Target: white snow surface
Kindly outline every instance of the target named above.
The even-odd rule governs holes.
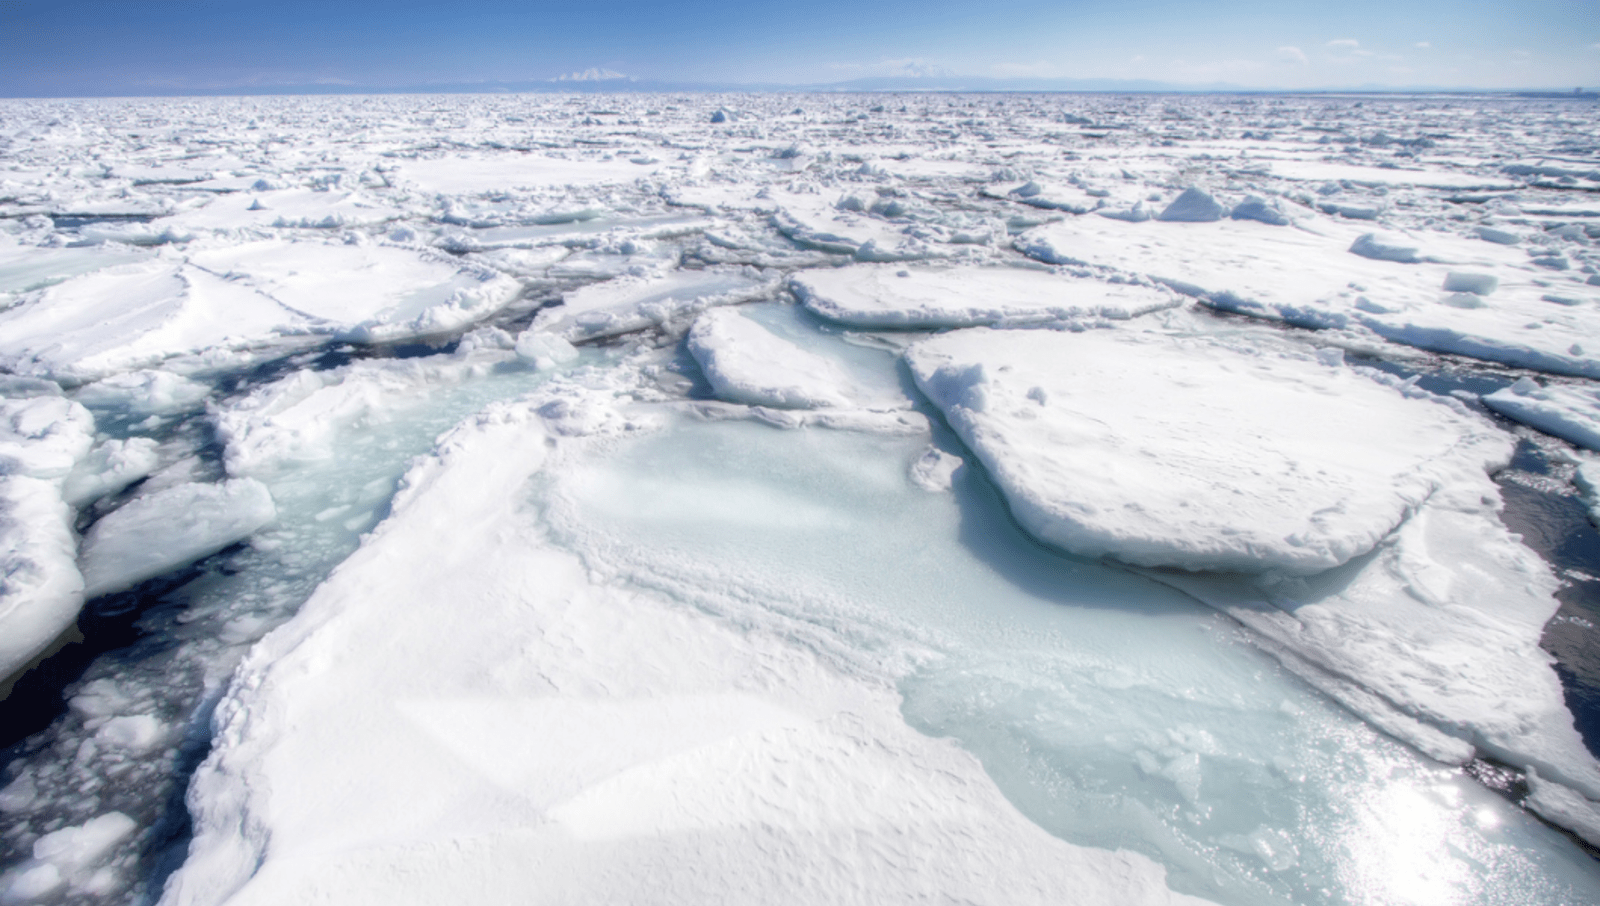
[[[1486,406],[1510,418],[1593,451],[1600,451],[1600,387],[1587,383],[1581,384],[1553,383],[1543,386],[1533,379],[1524,377],[1503,389],[1484,396],[1482,400]]]
[[[1141,855],[1076,847],[1049,836],[1015,812],[969,754],[906,728],[892,689],[838,673],[801,644],[761,632],[742,632],[649,593],[591,581],[577,557],[546,544],[516,492],[579,438],[570,418],[545,427],[537,411],[568,412],[557,397],[495,407],[445,437],[436,456],[413,468],[390,516],[290,622],[256,646],[217,713],[218,739],[191,791],[197,826],[189,860],[167,883],[164,905],[275,903],[316,898],[370,902],[436,902],[469,892],[476,901],[898,901],[934,897],[1099,903],[1199,903],[1166,889],[1162,869]],[[645,428],[593,392],[579,395],[591,430],[607,433]],[[428,562],[422,573],[397,564]]]
[[[831,269],[812,269],[796,275],[790,283],[807,308],[822,317],[857,328],[947,328],[998,324],[1027,326],[1101,318],[1124,319],[1182,304],[1181,299],[1162,287],[1121,284],[1017,268],[956,267],[948,268],[870,264]]]
[[[978,328],[923,341],[906,353],[918,383],[994,476],[1022,524],[1039,538],[1078,555],[1115,558],[1130,564],[1213,571],[1318,573],[1371,550],[1439,487],[1509,459],[1510,440],[1482,419],[1434,401],[1414,399],[1368,376],[1281,343],[1248,345],[1213,337],[1178,337],[1127,330],[999,331]]]
[[[687,345],[719,399],[732,402],[781,408],[842,408],[851,405],[847,375],[829,359],[803,349],[779,337],[733,309],[713,309],[699,316],[687,337]]]
[[[84,536],[80,557],[86,596],[91,598],[131,587],[144,580],[198,560],[247,537],[271,521],[277,515],[270,494],[264,484],[249,478],[238,478],[215,484],[189,482],[135,499],[96,522]]]

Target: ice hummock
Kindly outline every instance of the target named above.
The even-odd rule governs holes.
[[[991,324],[1034,325],[1102,318],[1124,319],[1180,305],[1181,298],[1162,287],[1126,283],[1118,284],[1020,268],[964,266],[940,269],[923,266],[860,265],[831,269],[812,269],[796,275],[790,283],[807,308],[820,316],[855,328],[886,329],[965,327]]]
[[[674,323],[686,326],[698,313],[710,307],[745,302],[770,296],[777,288],[775,281],[742,268],[620,277],[586,286],[565,295],[561,306],[540,311],[531,330],[553,333],[572,342],[611,336]]]
[[[1251,344],[1120,330],[1070,332],[973,329],[922,342],[906,354],[917,381],[1004,489],[1020,522],[1038,537],[1078,555],[1111,557],[1132,564],[1186,569],[1309,574],[1333,568],[1372,549],[1441,485],[1509,459],[1510,440],[1480,418],[1432,401],[1415,399],[1364,374],[1272,342]]]

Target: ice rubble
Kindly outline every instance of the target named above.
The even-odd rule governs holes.
[[[0,683],[7,683],[72,625],[84,600],[84,581],[76,566],[77,542],[73,527],[73,511],[63,498],[63,484],[77,463],[89,453],[93,441],[94,419],[82,405],[59,397],[46,396],[20,400],[0,400]]]
[[[288,624],[255,648],[219,712],[217,743],[191,789],[197,831],[188,861],[166,885],[165,904],[280,902],[310,896],[380,898],[416,903],[454,896],[467,878],[480,898],[692,900],[718,897],[900,900],[932,895],[1099,902],[1199,903],[1165,888],[1162,869],[1141,855],[1076,847],[1046,835],[1001,798],[972,756],[906,728],[891,690],[848,680],[793,640],[741,632],[647,593],[592,582],[578,558],[541,540],[516,493],[585,429],[605,434],[646,427],[614,406],[606,391],[579,391],[584,428],[560,416],[559,397],[496,407],[452,432],[410,475],[389,519]],[[450,601],[455,616],[441,624],[438,602]],[[430,562],[424,576],[395,563]],[[454,527],[441,548],[440,525]],[[540,410],[558,414],[543,428]],[[413,792],[396,800],[395,783]]]
[[[942,269],[923,266],[863,265],[829,269],[814,269],[797,274],[790,283],[807,308],[822,317],[857,328],[938,328],[998,324],[1022,326],[1103,318],[1124,319],[1179,305],[1182,300],[1163,288],[1133,284],[1114,285],[1102,281],[1016,268],[955,267]]]
[[[1510,459],[1511,439],[1453,400],[1430,397],[1377,372],[1345,367],[1337,351],[1310,352],[1263,337],[1180,336],[1119,330],[1009,332],[974,329],[923,341],[906,352],[917,381],[999,484],[1019,522],[1038,538],[1076,554],[1159,568],[1153,575],[1224,611],[1260,634],[1288,666],[1375,724],[1441,761],[1463,762],[1479,754],[1532,771],[1588,800],[1589,816],[1569,827],[1600,843],[1600,770],[1574,729],[1548,655],[1537,646],[1544,625],[1557,610],[1555,576],[1497,520],[1498,492],[1485,473]],[[1576,813],[1565,805],[1551,820]]]

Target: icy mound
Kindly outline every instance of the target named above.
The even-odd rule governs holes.
[[[688,347],[719,399],[751,405],[790,408],[844,407],[850,405],[847,375],[833,362],[782,339],[732,309],[714,309],[699,316],[688,336]]]
[[[200,269],[160,260],[110,267],[22,297],[16,306],[0,313],[0,365],[21,373],[60,377],[76,382],[151,364],[176,355],[204,350],[232,349],[264,343],[286,326],[305,325],[306,319],[264,295]]]
[[[379,342],[460,330],[498,311],[516,296],[519,284],[489,269],[461,263],[442,255],[396,247],[360,244],[268,240],[194,254],[193,263],[228,276],[237,284],[251,286],[322,328],[362,342]]]
[[[217,484],[186,483],[135,499],[96,522],[84,537],[80,555],[86,596],[90,598],[132,587],[142,581],[203,558],[253,534],[277,516],[272,499],[264,484],[246,477]]]
[[[1210,222],[1220,220],[1227,211],[1211,195],[1200,189],[1191,187],[1185,190],[1158,215],[1157,219],[1166,222]]]
[[[10,882],[0,893],[6,903],[23,903],[43,898],[64,888],[70,894],[92,897],[102,896],[115,886],[115,873],[102,868],[118,843],[136,832],[139,826],[130,818],[119,812],[108,812],[81,824],[57,829],[39,837],[31,847],[32,857],[6,876]]]
[[[745,302],[769,296],[776,290],[776,283],[747,270],[680,271],[648,277],[624,277],[583,287],[565,296],[561,307],[540,311],[533,329],[558,335],[571,342],[616,335],[673,323],[687,324],[698,313],[710,307]]]
[[[1428,400],[1410,399],[1394,388],[1287,346],[1250,347],[1208,338],[1179,338],[1114,329],[1076,333],[974,329],[924,341],[906,353],[917,382],[995,477],[1019,521],[1036,536],[1075,554],[1183,569],[1308,574],[1330,569],[1370,550],[1439,487],[1509,458],[1510,440],[1481,419]]]
[[[1512,419],[1591,450],[1600,451],[1600,388],[1586,384],[1554,384],[1544,387],[1524,376],[1510,386],[1481,398],[1486,406]]]
[[[873,329],[962,327],[995,324],[1043,324],[1097,317],[1123,319],[1180,305],[1182,300],[1163,289],[1129,284],[1116,284],[1016,268],[957,267],[948,269],[863,265],[832,269],[812,269],[796,275],[790,283],[807,308],[822,317],[854,327]]]
[[[711,902],[729,897],[747,902],[904,902],[945,897],[1098,904],[1198,904],[1164,886],[1164,869],[1141,855],[1076,847],[1048,835],[1006,802],[973,757],[905,726],[893,687],[855,680],[823,662],[807,644],[728,625],[699,610],[608,582],[595,582],[578,556],[551,546],[533,526],[525,490],[541,469],[586,442],[563,424],[548,432],[535,412],[583,409],[616,430],[636,427],[596,393],[493,408],[450,434],[408,476],[391,515],[287,623],[255,647],[216,712],[217,740],[189,793],[196,831],[186,864],[168,881],[163,904],[291,903],[308,899],[445,902],[469,889],[486,902],[524,900],[531,891],[552,902]],[[448,553],[440,551],[440,527],[449,527]]]
[[[76,567],[77,542],[73,529],[73,511],[62,498],[62,481],[93,445],[93,417],[80,405],[58,397],[40,397],[26,400],[0,400],[0,692],[6,691],[15,674],[43,651],[71,625],[83,603],[83,581]]]

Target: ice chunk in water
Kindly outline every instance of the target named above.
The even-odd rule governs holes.
[[[1482,419],[1432,401],[1410,398],[1351,369],[1326,367],[1307,349],[1241,346],[1210,338],[1185,339],[1120,330],[1093,330],[1077,333],[978,329],[944,335],[917,345],[906,354],[918,382],[998,481],[1020,522],[1038,537],[1079,555],[1112,557],[1131,564],[1205,570],[1318,572],[1370,550],[1441,483],[1508,458],[1511,441]]]
[[[188,483],[134,500],[99,520],[85,536],[80,557],[88,598],[122,590],[216,552],[248,536],[275,518],[275,506],[264,484],[245,477],[216,484]]]
[[[63,483],[63,497],[71,506],[80,507],[98,498],[115,492],[152,473],[160,464],[157,442],[149,438],[135,437],[124,440],[114,439],[104,442],[76,465]]]
[[[1588,383],[1556,384],[1543,387],[1530,378],[1524,377],[1507,387],[1481,398],[1486,406],[1512,419],[1591,450],[1600,451],[1600,389]]]

